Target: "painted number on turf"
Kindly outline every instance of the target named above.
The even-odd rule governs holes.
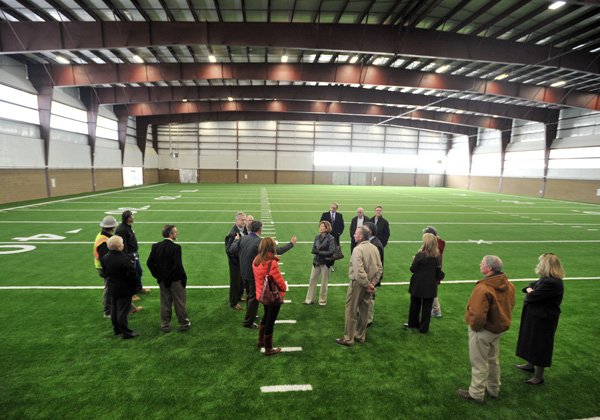
[[[29,237],[17,237],[13,238],[13,240],[22,241],[20,242],[35,241],[39,241],[37,240],[45,241],[49,241],[62,240],[66,238],[64,237],[59,235],[49,234],[39,234]]]
[[[150,207],[149,205],[138,208],[132,208],[122,207],[115,210],[106,211],[105,214],[112,215],[119,215],[123,213],[124,211],[129,210],[134,214],[140,211],[148,210]]]
[[[0,255],[13,254],[21,253],[26,252],[32,251],[36,249],[36,247],[31,245],[0,245]],[[3,249],[11,249],[9,250],[1,250]]]
[[[182,197],[180,196],[182,195],[179,195],[175,196],[161,196],[153,199],[156,200],[175,200]]]

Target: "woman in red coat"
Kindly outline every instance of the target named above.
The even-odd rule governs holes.
[[[261,301],[266,276],[270,275],[275,282],[279,290],[281,298],[283,298],[287,289],[287,285],[279,269],[278,263],[279,259],[276,255],[276,244],[272,238],[266,237],[261,240],[258,249],[258,254],[253,263],[253,271],[255,280],[256,300]],[[281,304],[274,304],[268,305],[264,304],[264,314],[259,326],[259,336],[257,346],[258,348],[265,347],[265,355],[270,356],[280,352],[281,348],[273,348],[273,333],[274,325],[280,309]]]

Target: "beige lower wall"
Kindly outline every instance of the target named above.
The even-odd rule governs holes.
[[[237,170],[202,170],[202,169],[198,171],[198,182],[203,183],[237,183]]]
[[[313,177],[312,172],[298,171],[277,171],[276,174],[276,183],[281,184],[313,184]]]
[[[144,169],[143,174],[144,180],[144,184],[146,185],[155,184],[159,183],[159,170],[157,169]]]
[[[314,184],[322,184],[329,185],[333,184],[333,172],[327,171],[315,171],[314,174]]]
[[[384,173],[383,176],[383,185],[390,186],[414,186],[415,178],[413,174],[402,174]]]
[[[416,186],[419,187],[428,187],[429,185],[429,175],[422,174],[418,174],[416,178]]]
[[[49,169],[49,177],[51,185],[51,197],[83,193],[93,191],[92,173],[91,169]],[[52,179],[55,179],[55,186],[52,188]]]
[[[456,175],[446,175],[445,180],[445,185],[447,188],[466,189],[468,188],[469,184],[469,180],[468,176]]]
[[[271,170],[267,171],[247,170],[239,170],[238,177],[239,183],[244,184],[275,184],[275,171]]]
[[[600,190],[600,181],[596,180],[568,180],[548,179],[547,181],[544,198],[579,201],[593,203],[600,203],[600,197],[596,195],[599,188]]]
[[[6,203],[18,201],[24,201],[45,198],[47,198],[46,176],[44,169],[0,169],[0,203]]]
[[[542,186],[542,179],[520,178],[502,178],[502,188],[501,193],[506,194],[519,195],[533,197],[539,197]]]
[[[121,169],[96,169],[94,172],[95,190],[100,191],[110,189],[114,189],[123,187],[123,177]]]
[[[479,177],[471,176],[470,189],[478,191],[497,193],[499,192],[499,177]]]
[[[179,183],[180,181],[179,174],[179,170],[174,170],[162,169],[160,170],[159,171],[159,182],[162,183]]]

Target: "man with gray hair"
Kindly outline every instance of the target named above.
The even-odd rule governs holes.
[[[347,291],[345,313],[345,328],[344,337],[335,340],[337,344],[352,347],[355,340],[361,343],[365,343],[369,307],[375,287],[382,274],[382,265],[378,250],[369,240],[370,230],[364,226],[356,230],[354,237],[357,245],[352,253],[349,269],[349,275],[350,283]]]
[[[243,281],[241,275],[239,257],[236,253],[231,253],[228,249],[235,239],[236,235],[243,236],[247,234],[247,217],[243,211],[238,211],[235,215],[235,222],[225,239],[225,247],[228,259],[230,279],[229,298],[229,304],[232,309],[240,311],[244,308],[239,304],[241,300],[244,288]]]
[[[502,271],[502,261],[499,257],[491,255],[485,255],[480,264],[480,271],[486,277],[477,282],[467,305],[465,320],[468,325],[469,343],[469,355],[471,366],[471,383],[469,389],[457,389],[458,397],[483,404],[486,391],[490,397],[494,399],[498,397],[500,385],[499,345],[501,335],[510,328],[512,317],[512,312],[515,302],[515,286],[509,282],[507,277]]]
[[[131,306],[131,299],[137,290],[138,278],[135,269],[135,261],[133,255],[124,253],[124,244],[123,240],[120,236],[116,235],[109,238],[107,242],[107,246],[109,251],[101,260],[101,265],[106,277],[108,284],[108,291],[111,298],[111,318],[115,335],[120,335],[124,339],[135,338],[138,334],[129,328],[128,323],[128,316]]]

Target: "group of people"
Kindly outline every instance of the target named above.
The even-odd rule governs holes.
[[[280,246],[270,237],[261,237],[263,223],[240,211],[235,216],[235,223],[225,240],[230,272],[229,306],[241,311],[242,294],[246,292],[246,310],[243,324],[245,328],[258,330],[257,347],[269,356],[279,353],[281,349],[273,346],[274,326],[288,286],[279,268],[279,256],[292,249],[298,240],[293,235],[288,243]],[[515,300],[515,288],[502,270],[503,264],[499,256],[485,255],[479,265],[484,278],[477,282],[467,303],[465,321],[468,325],[468,344],[471,367],[471,382],[468,389],[457,389],[457,396],[482,404],[486,394],[493,399],[498,397],[500,389],[499,345],[502,334],[510,328]],[[344,336],[334,342],[348,347],[365,342],[367,329],[373,321],[375,291],[383,276],[384,249],[390,237],[389,224],[382,216],[382,208],[377,206],[374,219],[369,219],[360,207],[351,223],[351,252],[348,275],[350,280],[346,296]],[[125,211],[120,226],[112,216],[106,216],[100,224],[102,228],[94,244],[94,265],[105,284],[104,297],[104,315],[111,318],[115,335],[128,339],[138,335],[128,327],[128,315],[142,309],[132,304],[133,296],[150,291],[142,286],[137,241],[132,227],[133,213]],[[516,353],[525,362],[514,367],[534,375],[524,382],[530,385],[544,384],[544,368],[551,366],[554,342],[563,294],[564,270],[558,257],[550,252],[540,256],[535,272],[541,277],[523,289],[525,295]],[[442,316],[438,298],[438,286],[443,279],[442,260],[445,244],[434,227],[428,226],[423,231],[422,244],[411,263],[410,306],[406,327],[424,333],[428,332],[432,316]],[[186,307],[186,275],[182,261],[181,247],[176,243],[177,229],[175,225],[166,225],[162,230],[163,241],[154,244],[146,264],[159,283],[161,308],[161,329],[169,333],[173,306],[183,332],[191,326]],[[322,279],[318,301],[319,305],[326,305],[329,273],[333,270],[339,239],[344,230],[343,215],[338,212],[338,203],[332,203],[330,211],[322,214],[312,249],[313,259],[308,291],[304,303],[308,305],[315,303],[317,281]],[[275,287],[280,296],[276,302],[265,300],[266,290]],[[255,323],[260,302],[264,304],[264,312],[259,324]]]
[[[139,256],[137,239],[133,228],[134,214],[129,210],[122,212],[122,222],[119,226],[113,216],[105,216],[99,226],[103,229],[96,237],[93,248],[94,266],[104,283],[103,301],[104,317],[112,320],[114,334],[128,340],[140,335],[129,327],[128,315],[143,310],[142,306],[136,306],[131,302],[140,300],[138,294],[149,294],[151,289],[142,287],[142,270]],[[173,225],[165,225],[162,232],[163,241],[153,244],[152,249],[147,261],[147,265],[152,275],[157,279],[160,291],[161,313],[161,330],[169,333],[173,306],[182,331],[189,330],[191,323],[187,314],[185,289],[187,278],[182,261],[181,247],[175,243],[177,236],[177,227]]]

